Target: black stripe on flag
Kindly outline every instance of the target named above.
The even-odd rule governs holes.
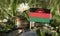
[[[49,13],[50,15],[50,9],[38,8],[30,8],[30,12],[36,12],[37,10],[41,9],[45,12],[42,13]]]

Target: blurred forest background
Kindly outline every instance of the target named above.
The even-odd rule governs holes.
[[[15,6],[17,6],[21,3],[28,3],[31,8],[33,7],[36,8],[41,8],[50,9],[51,17],[52,22],[49,23],[53,26],[60,26],[60,0],[0,0],[0,20],[1,20],[7,17],[8,15],[9,17],[8,21],[9,20],[11,20],[7,22],[9,23],[3,23],[1,24],[0,22],[0,30],[4,30],[12,28],[15,24],[13,23],[16,23],[12,21],[14,21],[13,16],[15,16],[19,14],[19,11],[17,14],[16,9],[17,7]],[[1,25],[2,25],[2,26],[1,27]]]

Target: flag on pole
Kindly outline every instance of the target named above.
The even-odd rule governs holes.
[[[50,22],[50,10],[49,9],[45,9],[37,8],[30,8],[29,17],[29,21],[36,22],[48,22],[46,23]]]

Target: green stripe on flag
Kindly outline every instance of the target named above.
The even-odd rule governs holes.
[[[31,17],[30,16],[29,21],[34,22],[42,22],[49,23],[50,21],[50,19],[44,18],[35,18]]]

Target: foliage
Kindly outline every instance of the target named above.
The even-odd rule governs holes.
[[[27,15],[26,14],[28,13],[23,12],[25,13],[21,13],[17,11],[17,8],[20,3],[20,1],[18,0],[0,0],[0,20],[7,19],[9,21],[5,22],[0,22],[1,27],[0,25],[0,31],[6,31],[10,30],[15,27],[15,17],[17,16],[21,16],[19,15],[24,14],[22,16],[26,17],[27,19]],[[28,12],[27,10],[26,12]],[[24,3],[24,2],[23,1],[23,3]]]
[[[58,36],[58,33],[54,30],[50,30],[48,27],[49,30],[44,31],[46,30],[39,28],[36,30],[37,36]]]

